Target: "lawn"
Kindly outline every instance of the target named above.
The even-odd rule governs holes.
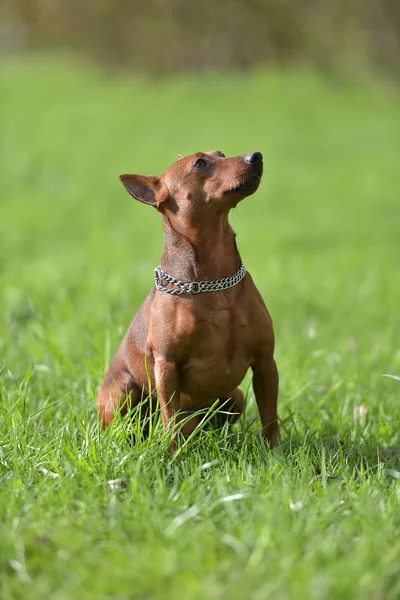
[[[111,76],[81,62],[40,56],[28,59],[3,59],[0,65],[1,162],[0,169],[0,595],[2,600],[160,599],[393,600],[400,598],[400,381],[382,375],[400,375],[400,196],[400,95],[389,87],[330,80],[309,71],[256,71],[248,75],[210,75],[152,81],[144,77]],[[248,391],[246,417],[233,432],[202,432],[171,457],[159,426],[148,440],[131,445],[128,422],[121,420],[104,433],[99,427],[94,407],[96,391],[108,361],[149,288],[162,248],[162,229],[157,211],[133,201],[118,181],[119,172],[161,173],[178,154],[218,148],[230,155],[259,150],[265,155],[265,177],[258,193],[241,204],[231,218],[243,260],[258,285],[274,319],[280,375],[280,414],[283,445],[272,453],[263,449],[252,391]]]

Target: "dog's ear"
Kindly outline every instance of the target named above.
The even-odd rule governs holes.
[[[152,176],[146,176],[131,174],[123,174],[119,176],[119,178],[126,189],[133,197],[141,202],[158,208],[160,204],[166,200],[168,196],[168,191],[161,185],[161,178]]]
[[[205,153],[212,156],[214,156],[222,158],[226,158],[225,154],[223,153],[219,150],[215,150],[211,151]]]

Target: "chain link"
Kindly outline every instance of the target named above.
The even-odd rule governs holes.
[[[156,288],[161,291],[174,295],[181,295],[182,293],[195,294],[202,292],[208,292],[225,290],[235,286],[243,279],[246,273],[246,269],[241,259],[238,271],[233,276],[213,281],[183,282],[166,273],[158,266],[154,271],[154,276]]]

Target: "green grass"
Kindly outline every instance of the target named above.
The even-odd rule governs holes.
[[[400,597],[400,382],[381,374],[400,375],[399,272],[400,102],[396,92],[327,81],[310,72],[256,72],[249,76],[208,76],[155,82],[109,77],[78,63],[41,58],[3,61],[0,66],[1,159],[0,164],[0,367],[4,363],[0,381],[0,593],[2,599],[221,599],[396,599]],[[162,247],[161,223],[155,211],[130,199],[116,177],[125,171],[158,174],[181,153],[217,148],[232,155],[261,149],[265,157],[265,179],[258,194],[240,204],[231,219],[245,263],[257,283],[274,319],[280,375],[280,414],[284,445],[270,454],[262,447],[253,396],[249,392],[246,419],[233,434],[212,432],[199,435],[172,458],[158,426],[149,440],[131,446],[123,420],[104,433],[99,429],[94,408],[95,392],[108,362],[134,314],[152,284],[152,268],[157,265]]]

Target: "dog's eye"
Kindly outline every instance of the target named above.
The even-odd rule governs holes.
[[[193,167],[195,169],[200,169],[205,167],[208,165],[207,161],[201,158],[199,158],[195,163]]]

